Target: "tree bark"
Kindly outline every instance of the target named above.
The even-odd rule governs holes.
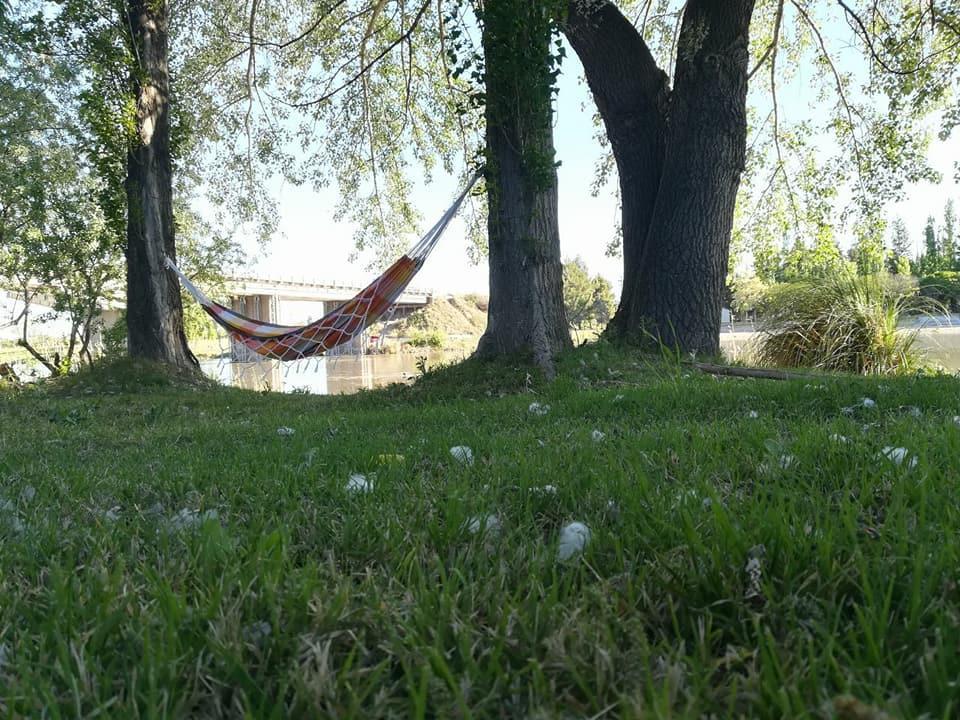
[[[486,79],[486,133],[490,298],[487,327],[476,352],[481,357],[528,353],[551,375],[555,353],[571,345],[563,301],[556,172],[552,130],[550,46],[550,19],[540,5],[526,0],[489,0],[482,15]]]
[[[563,29],[568,40],[580,59],[608,137],[617,167],[620,187],[622,246],[625,279],[639,266],[644,250],[662,171],[670,91],[668,77],[658,66],[639,33],[611,2],[602,1],[569,0]],[[625,284],[620,306],[609,324],[609,334],[617,335],[627,333],[629,317],[625,309],[631,305],[629,294],[635,289]]]
[[[624,243],[624,288],[615,321],[611,323],[610,336],[641,342],[650,338],[682,351],[718,354],[720,317],[734,207],[745,158],[748,36],[755,0],[689,0],[684,10],[672,91],[639,34],[608,0],[572,1],[565,30],[582,63],[609,136],[622,182]]]
[[[148,359],[172,365],[182,370],[196,371],[198,362],[189,349],[184,332],[181,296],[175,276],[165,268],[165,255],[175,260],[170,143],[168,45],[168,4],[166,0],[128,0],[127,7],[132,46],[138,66],[131,80],[136,97],[136,135],[128,151],[126,189],[128,208],[126,259],[127,263],[127,312],[128,350],[131,357]]]

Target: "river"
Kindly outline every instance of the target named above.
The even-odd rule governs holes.
[[[426,367],[433,367],[440,363],[461,361],[466,356],[463,352],[433,351],[422,353],[377,354],[361,356],[348,355],[316,358],[284,363],[273,361],[246,363],[217,359],[201,360],[201,367],[206,374],[224,384],[255,390],[266,390],[286,392],[308,392],[314,394],[344,394],[400,382],[410,381],[420,373],[419,358],[426,358]]]

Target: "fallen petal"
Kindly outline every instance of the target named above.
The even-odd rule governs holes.
[[[372,491],[373,487],[372,481],[370,481],[364,474],[352,474],[348,480],[345,487],[346,491],[352,493],[366,493]]]
[[[474,461],[473,453],[470,447],[464,446],[455,446],[450,449],[451,456],[460,463],[468,465],[472,465]]]
[[[584,523],[578,522],[573,522],[565,526],[561,531],[557,556],[559,561],[565,561],[582,552],[590,540],[591,536],[590,530]]]

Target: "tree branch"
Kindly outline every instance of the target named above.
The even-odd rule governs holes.
[[[771,42],[767,47],[753,69],[748,72],[747,79],[748,84],[754,75],[763,65],[775,50],[778,42],[785,0],[779,0],[776,13],[774,28],[774,36]]]
[[[332,90],[313,100],[299,103],[293,103],[292,107],[303,108],[320,104],[328,100],[363,77],[373,67],[399,45],[410,38],[419,25],[430,4],[430,0],[426,0],[421,6],[410,27],[367,63],[363,64],[358,72],[349,79]]]
[[[850,134],[854,149],[855,156],[858,168],[858,177],[862,192],[863,184],[862,178],[863,168],[860,146],[856,134],[853,113],[844,91],[842,79],[827,49],[823,38],[817,26],[798,0],[791,0],[791,2],[798,10],[818,42],[825,60],[830,68],[834,78],[840,100],[846,112],[850,126]]]

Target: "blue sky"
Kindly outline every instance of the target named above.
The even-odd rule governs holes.
[[[560,167],[559,177],[561,248],[564,259],[581,256],[592,271],[606,276],[618,291],[622,280],[621,260],[604,254],[618,219],[612,184],[598,197],[592,197],[590,190],[597,162],[602,154],[593,123],[593,104],[575,53],[568,51],[560,80],[555,123],[555,140]],[[264,248],[248,245],[255,274],[269,277],[300,278],[363,285],[370,279],[363,256],[351,263],[353,229],[349,223],[334,221],[337,200],[335,188],[321,190],[274,183],[280,220],[277,236]],[[473,265],[469,262],[462,223],[455,220],[414,283],[416,287],[451,293],[487,292],[487,264]],[[927,183],[907,188],[906,199],[889,207],[888,215],[904,217],[917,248],[927,215],[941,217],[946,198],[958,195],[953,179],[953,164],[960,159],[960,136],[945,142],[933,141],[929,159],[945,178],[939,186]],[[423,216],[424,230],[437,219],[458,190],[455,178],[439,175],[430,186],[416,188],[413,200]],[[804,79],[801,71],[783,99],[785,113],[796,119],[798,114],[811,112],[803,95]]]

